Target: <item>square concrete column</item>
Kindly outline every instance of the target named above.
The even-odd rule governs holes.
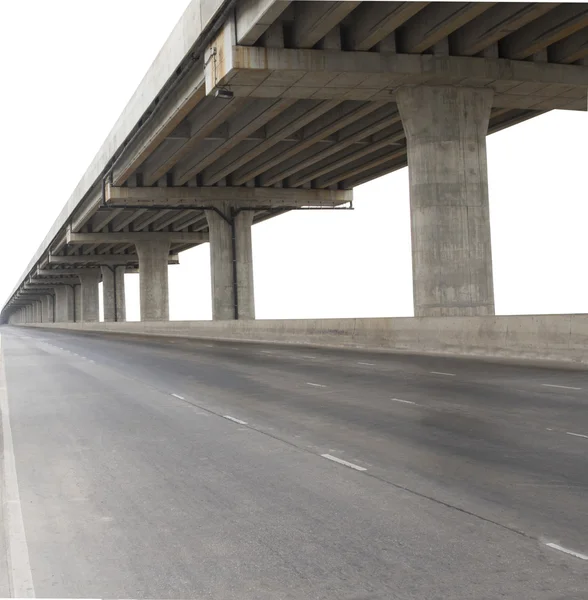
[[[82,303],[81,284],[74,284],[73,288],[74,302],[74,322],[82,322]]]
[[[255,311],[251,230],[254,215],[253,211],[233,211],[229,204],[218,207],[223,215],[211,210],[205,210],[209,228],[211,275],[212,309],[214,320],[255,319]]]
[[[42,310],[42,321],[45,323],[49,323],[54,322],[54,303],[52,295],[46,295],[41,298]]]
[[[169,315],[168,258],[169,260],[170,241],[154,240],[152,241],[135,243],[139,260],[140,292],[140,315],[141,321],[169,321]]]
[[[89,269],[79,276],[81,284],[81,322],[95,322],[99,321],[99,290],[98,285],[100,280],[101,274],[99,269]]]
[[[27,305],[25,308],[25,321],[26,323],[30,323],[32,319],[32,307],[31,305]]]
[[[37,323],[42,323],[42,306],[41,301],[35,301],[33,305],[34,309],[34,322]]]
[[[397,92],[396,99],[407,139],[410,191],[414,303],[416,316],[473,316],[494,314],[494,301],[487,173],[486,137],[493,98],[492,89],[443,86],[404,87]]]
[[[103,265],[101,268],[103,287],[104,322],[120,322],[126,320],[125,300],[125,290],[124,275],[126,268],[125,266],[107,266]]]
[[[74,290],[72,286],[63,284],[55,287],[55,318],[56,322],[68,323],[74,321]]]

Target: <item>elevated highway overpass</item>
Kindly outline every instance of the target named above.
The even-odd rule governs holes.
[[[207,242],[211,245],[213,320],[255,319],[251,225],[292,210],[349,208],[355,186],[409,165],[415,316],[482,316],[494,314],[485,135],[555,109],[586,110],[588,85],[588,3],[349,2],[258,0],[196,0],[192,1],[3,306],[0,320],[12,323],[98,321],[98,282],[103,281],[105,321],[124,321],[124,273],[134,269],[140,274],[141,321],[169,320],[167,266],[184,250]]]

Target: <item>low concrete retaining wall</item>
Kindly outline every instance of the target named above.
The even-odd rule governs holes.
[[[157,323],[130,322],[126,323],[81,323],[32,325],[37,327],[86,331],[225,340],[235,340],[272,343],[357,348],[415,353],[559,361],[588,365],[588,314],[570,315],[541,315],[478,317],[460,317],[340,319],[226,321],[177,321]]]

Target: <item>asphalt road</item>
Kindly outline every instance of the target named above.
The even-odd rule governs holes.
[[[0,328],[9,412],[2,413],[6,470],[8,422],[21,503],[10,500],[15,478],[4,473],[3,506],[6,535],[0,538],[0,595],[30,572],[37,598],[71,598],[344,599],[588,599],[588,371],[487,363],[483,361],[235,343],[76,334],[25,328]],[[19,544],[16,508],[20,506],[27,547]]]

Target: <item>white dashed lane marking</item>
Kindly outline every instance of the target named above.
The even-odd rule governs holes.
[[[431,371],[430,373],[433,374],[448,376],[454,376],[456,375],[452,373],[442,372]]]
[[[182,396],[174,393],[170,393],[172,394],[170,395],[181,400],[185,400],[186,399]]]
[[[315,387],[325,388],[327,387],[326,385],[309,382],[306,382],[307,385]]]
[[[581,434],[577,433],[570,432],[566,432],[567,435],[569,435],[584,438],[588,439],[588,435]]]
[[[557,388],[562,389],[576,390],[580,390],[583,388],[578,387],[574,387],[561,385],[549,384],[541,384],[545,387]]]
[[[322,457],[332,461],[343,465],[359,471],[365,471],[368,469],[355,464],[336,457],[329,454],[321,454]]]
[[[236,423],[243,425],[247,425],[247,422],[241,420],[227,415],[224,415],[224,418]]]
[[[373,363],[363,362],[359,362],[356,364],[367,366],[375,366],[375,364]]]
[[[554,543],[546,543],[547,546],[551,548],[555,549],[570,555],[583,560],[588,560],[588,555],[582,554],[566,548]]]
[[[411,401],[401,399],[397,398],[391,398],[391,400],[396,402],[408,404],[412,405],[416,405],[416,403]]]

